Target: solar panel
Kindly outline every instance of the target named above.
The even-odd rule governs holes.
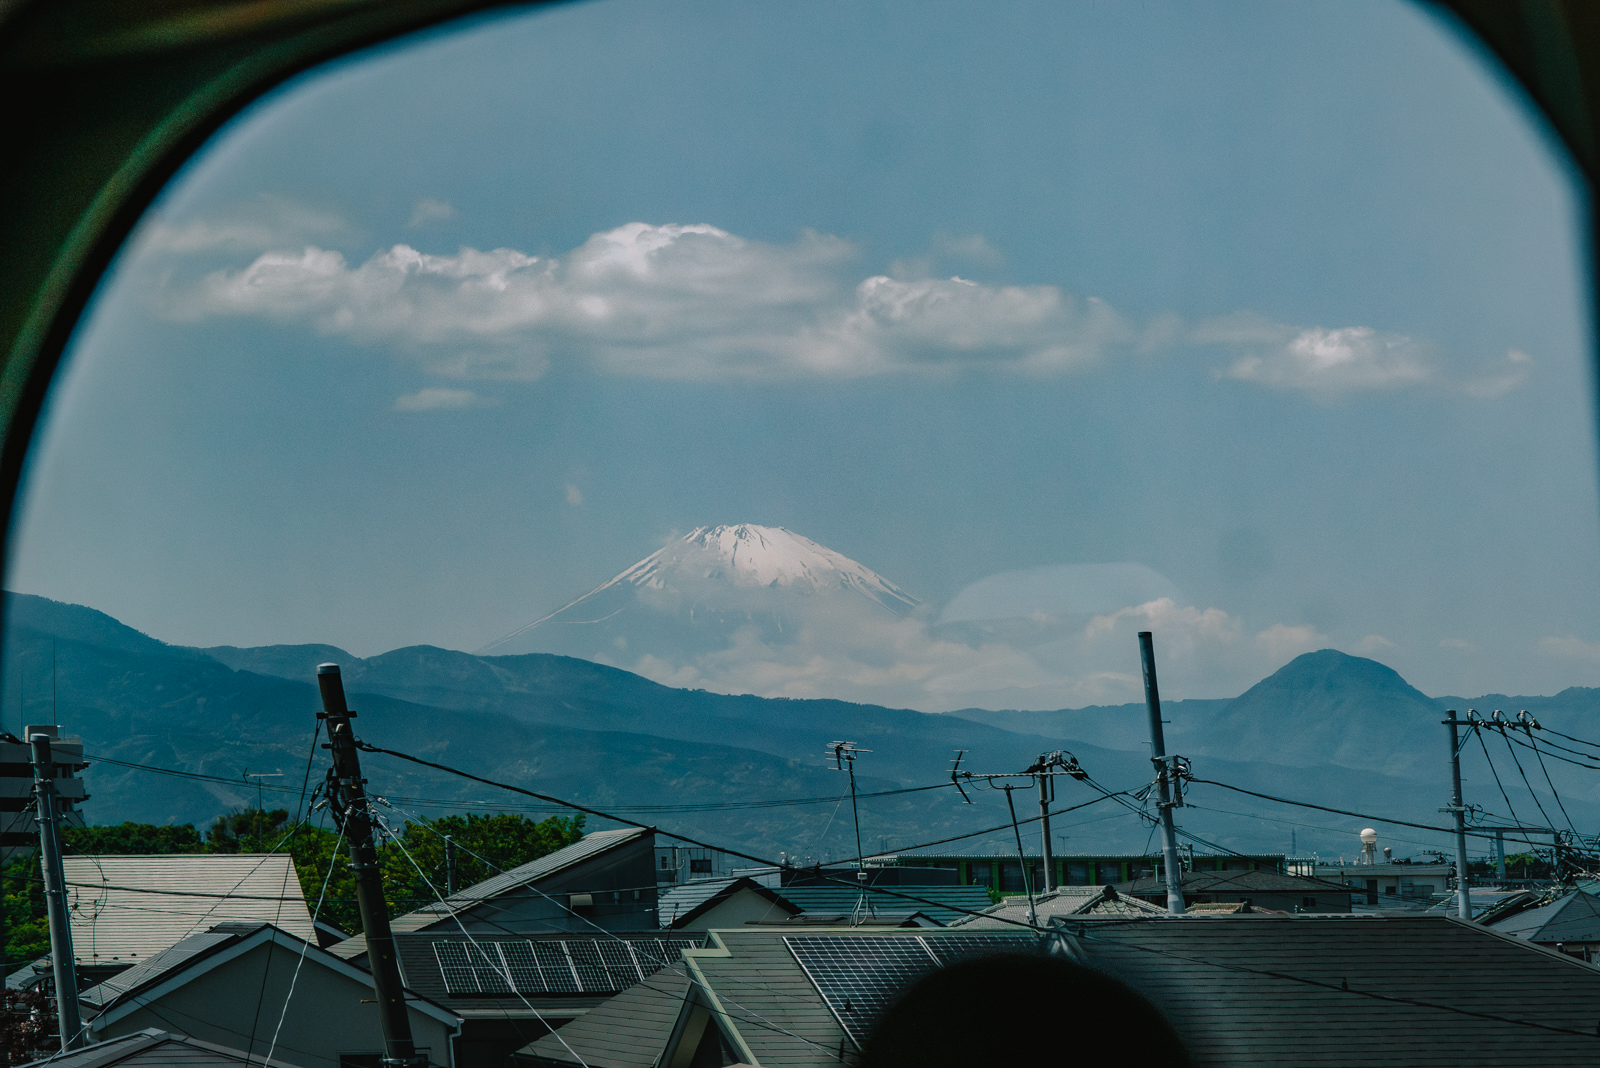
[[[448,994],[464,994],[475,993],[479,991],[475,975],[468,961],[467,944],[459,942],[433,942],[433,948]]]
[[[531,943],[539,969],[543,977],[547,991],[553,993],[578,993],[582,990],[568,957],[563,943],[558,941],[540,941]]]
[[[595,939],[489,940],[437,940],[432,945],[448,994],[458,995],[617,993],[654,974],[666,964],[676,962],[682,949],[698,946],[699,939],[622,938],[615,936]]]
[[[566,947],[578,976],[582,991],[586,993],[604,992],[616,990],[601,958],[598,944],[592,941],[568,941]]]
[[[1031,933],[1009,933],[981,934],[972,933],[943,935],[923,935],[921,939],[943,966],[1000,953],[1030,952],[1038,950],[1039,938]]]
[[[610,989],[620,991],[640,981],[642,977],[627,943],[623,941],[613,940],[607,940],[596,943],[602,964],[610,981]]]
[[[526,941],[498,942],[498,948],[516,990],[521,993],[543,993],[546,988],[530,942]]]
[[[480,946],[464,941],[433,942],[433,947],[448,994],[511,993],[511,984],[504,971],[500,956],[494,945]]]
[[[902,990],[938,966],[938,962],[917,937],[786,936],[785,942],[842,1027],[859,1048],[881,1014]]]

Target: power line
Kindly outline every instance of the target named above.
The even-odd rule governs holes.
[[[1191,783],[1216,786],[1238,793],[1282,804],[1339,814],[1369,821],[1413,828],[1444,834],[1455,834],[1454,829],[1424,824],[1290,799],[1250,790],[1213,780],[1191,778]],[[1466,833],[1479,838],[1492,838],[1497,836],[1484,830],[1468,827]],[[1540,844],[1524,839],[1513,839],[1524,844],[1535,845]]]

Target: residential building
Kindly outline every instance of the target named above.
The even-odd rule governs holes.
[[[1499,932],[1538,944],[1591,963],[1600,962],[1600,897],[1578,890],[1557,893],[1517,895],[1521,901],[1508,901],[1505,908],[1486,912],[1479,921]]]
[[[1260,910],[1290,913],[1347,913],[1351,911],[1351,895],[1348,887],[1336,882],[1266,870],[1215,872],[1197,871],[1184,873],[1181,883],[1185,903],[1190,905],[1236,903]],[[1164,878],[1148,877],[1117,886],[1120,893],[1166,908],[1167,890]]]
[[[1040,855],[1027,856],[1027,878],[1024,882],[1023,863],[1016,856],[947,854],[871,857],[872,862],[900,867],[933,869],[953,872],[952,880],[961,885],[981,885],[1003,895],[1042,889],[1043,864]],[[1053,856],[1054,875],[1051,886],[1083,886],[1116,885],[1163,873],[1161,855],[1075,855]],[[1239,855],[1184,855],[1185,871],[1284,870],[1283,854]]]
[[[1122,894],[1111,886],[1097,887],[1067,887],[1036,897],[1031,903],[1027,898],[1012,896],[984,911],[981,915],[963,917],[950,925],[967,930],[1017,928],[1021,925],[1045,925],[1058,918],[1095,916],[1140,916],[1165,914],[1165,908],[1134,897]]]
[[[370,974],[304,940],[268,924],[223,924],[195,934],[79,994],[83,1018],[91,1042],[127,1037],[154,1027],[263,1058],[269,1053],[301,1068],[343,1068],[348,1063],[383,1053],[381,1026]],[[450,1068],[457,1064],[453,1045],[462,1018],[434,1001],[408,990],[406,1002],[415,1044],[427,1051],[432,1063]]]
[[[401,973],[407,985],[443,1003],[464,1020],[457,1046],[459,1068],[497,1068],[512,1051],[600,1004],[676,957],[682,947],[698,944],[698,938],[664,937],[659,929],[654,832],[648,829],[625,828],[588,834],[577,843],[493,877],[391,921]],[[363,935],[329,946],[330,953],[365,968],[368,949]]]
[[[63,859],[74,953],[82,983],[96,983],[148,959],[191,936],[222,923],[269,923],[295,937],[315,940],[316,934],[291,857],[281,854],[176,854],[147,856],[68,856]],[[49,978],[48,959],[40,966],[24,966],[6,980],[9,986],[29,986]]]
[[[155,1028],[149,1028],[128,1035],[53,1054],[28,1064],[53,1068],[170,1068],[179,1064],[185,1068],[241,1068],[259,1064],[260,1060],[242,1051]],[[279,1068],[301,1068],[296,1063],[275,1054],[271,1063]]]
[[[948,925],[992,906],[988,891],[983,886],[925,885],[899,878],[858,882],[841,876],[772,887],[745,876],[732,879],[690,884],[662,891],[659,910],[665,926],[686,930],[703,930],[753,923],[785,922],[792,918],[802,922],[855,923],[921,915],[933,925]]]
[[[1415,899],[1426,898],[1449,891],[1454,885],[1454,866],[1447,863],[1409,863],[1405,861],[1380,861],[1369,864],[1315,865],[1314,874],[1317,878],[1341,883],[1352,888],[1352,893],[1364,897],[1364,903],[1370,906],[1379,906],[1388,898]]]
[[[1119,978],[1153,1000],[1183,1037],[1197,1066],[1343,1068],[1356,1063],[1397,1067],[1501,1068],[1505,1065],[1591,1066],[1600,1050],[1593,1007],[1600,1002],[1600,971],[1572,958],[1452,917],[1416,915],[1243,915],[1213,917],[1072,917],[1055,920],[1048,939],[1031,932],[841,928],[796,930],[765,926],[709,932],[706,948],[686,951],[681,972],[667,971],[518,1053],[519,1062],[534,1068],[649,1068],[653,1066],[754,1064],[770,1068],[832,1068],[852,1060],[883,1009],[916,977],[978,953],[1042,948]],[[1064,1052],[1078,1029],[1114,1027],[1114,1021],[1074,1018],[1070,1003],[1048,1024],[1061,1030]],[[950,1026],[1038,1027],[1038,1019],[968,1018]],[[1130,1056],[1137,1056],[1139,1035],[1128,1035]]]

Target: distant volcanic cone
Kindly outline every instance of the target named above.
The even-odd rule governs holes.
[[[725,648],[737,641],[757,639],[768,644],[785,642],[810,621],[826,615],[902,617],[918,606],[920,601],[858,562],[785,528],[745,524],[697,528],[628,568],[594,590],[485,647],[480,653],[498,655],[546,651],[624,665],[646,655],[675,664]]]

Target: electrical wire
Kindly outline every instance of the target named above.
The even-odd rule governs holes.
[[[1490,755],[1481,731],[1474,730],[1474,733],[1480,743],[1481,748],[1499,790],[1508,807],[1512,822],[1519,826],[1523,826],[1523,821],[1518,817],[1500,778],[1498,772]]]
[[[1454,829],[1381,816],[1290,799],[1246,789],[1218,781],[1198,778],[1192,778],[1191,783],[1215,786],[1235,792],[1282,804],[1349,816],[1368,821],[1406,827],[1451,835],[1455,833]],[[1496,834],[1483,830],[1469,827],[1464,831],[1468,835],[1481,838],[1495,838]],[[1524,839],[1508,839],[1532,846],[1540,844]]]
[[[309,940],[302,940],[303,944],[283,1004],[264,1063],[263,1068],[270,1068],[272,1056],[276,1049],[284,1022],[287,1016],[299,975],[310,946]],[[324,879],[316,904],[311,913],[311,918],[314,929],[324,901],[334,867],[331,863]],[[333,852],[337,854],[339,846],[343,844],[343,831],[341,827]],[[270,964],[270,949],[267,957]]]
[[[1518,771],[1544,820],[1546,825],[1553,828],[1554,824],[1536,795],[1516,754],[1510,743],[1509,733],[1503,730],[1499,732],[1502,739],[1506,741],[1508,750]]]

